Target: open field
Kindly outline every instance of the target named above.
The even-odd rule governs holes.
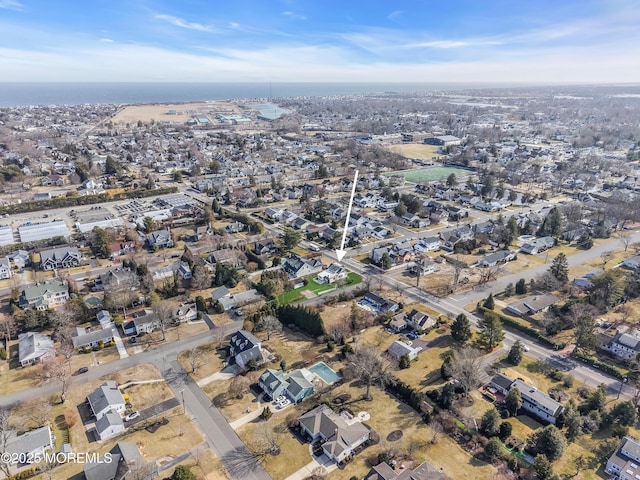
[[[438,151],[439,147],[437,146],[420,143],[408,143],[404,144],[389,145],[387,148],[390,152],[396,153],[406,158],[409,158],[425,160],[430,160],[434,157],[439,157]]]
[[[235,114],[239,112],[237,108],[230,104],[222,102],[208,103],[167,104],[132,105],[126,107],[114,115],[111,121],[115,124],[137,123],[139,120],[143,123],[150,123],[152,120],[156,122],[185,122],[197,112],[197,114],[209,113],[213,117],[218,113]],[[176,114],[171,115],[167,113],[170,110],[175,110]],[[216,121],[212,117],[211,120]]]
[[[392,173],[395,175],[400,173],[405,175],[406,182],[417,183],[444,180],[453,172],[458,177],[470,175],[471,171],[453,167],[443,167],[439,166],[437,167],[432,167],[421,169],[401,171]]]
[[[292,303],[316,296],[327,292],[340,290],[341,288],[354,286],[358,284],[362,281],[362,277],[354,272],[349,272],[347,282],[343,287],[339,287],[335,284],[318,283],[313,279],[308,280],[307,285],[296,289],[289,290],[278,296],[278,302],[282,305]]]

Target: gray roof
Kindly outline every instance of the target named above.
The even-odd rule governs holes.
[[[326,439],[326,443],[322,446],[326,450],[337,456],[370,431],[365,426],[358,422],[348,425],[345,420],[325,405],[321,405],[303,415],[299,418],[299,422],[313,435],[319,434]]]
[[[7,443],[6,450],[7,453],[27,453],[35,451],[40,448],[45,449],[54,445],[53,435],[49,426],[45,424],[45,426],[35,429],[18,436],[9,439]]]
[[[53,351],[54,347],[54,343],[50,336],[34,332],[29,332],[19,335],[19,360],[21,363],[35,361],[48,353]]]
[[[87,345],[101,341],[105,342],[110,341],[113,337],[113,333],[111,328],[105,328],[78,335],[72,337],[73,346],[76,348],[80,348]]]
[[[90,394],[87,398],[94,414],[98,414],[103,411],[112,406],[125,404],[125,401],[115,381],[108,380],[110,381],[106,381]]]
[[[211,294],[212,299],[218,300],[226,296],[231,295],[229,290],[226,286],[222,286],[213,290]]]
[[[545,393],[527,384],[521,380],[517,379],[513,383],[513,388],[517,388],[520,392],[523,400],[538,406],[543,407],[547,410],[554,416],[557,416],[562,411],[563,407],[560,403],[554,400]]]
[[[231,355],[236,355],[241,352],[249,350],[255,346],[261,343],[253,334],[245,330],[240,330],[232,335],[230,342],[231,351]]]
[[[417,353],[416,349],[403,342],[399,341],[395,341],[388,347],[388,352],[395,357],[398,358],[402,357],[404,355],[409,355],[413,353]]]
[[[533,312],[534,313],[538,312],[554,304],[558,301],[558,297],[548,294],[542,295],[531,295],[517,301],[510,303],[507,307],[508,310],[516,313],[525,314]]]
[[[640,338],[631,334],[627,333],[621,333],[623,334],[618,334],[613,338],[612,343],[617,343],[632,349],[640,351]]]
[[[124,423],[122,419],[119,414],[113,411],[109,411],[103,415],[97,420],[95,424],[95,428],[99,436],[109,428],[113,426],[124,426]]]
[[[499,373],[492,378],[490,383],[495,385],[505,390],[509,390],[511,386],[513,383],[513,379],[510,378],[503,374]]]

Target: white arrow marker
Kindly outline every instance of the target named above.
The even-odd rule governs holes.
[[[337,258],[339,262],[342,260],[346,253],[344,249],[345,247],[346,236],[350,218],[353,201],[357,183],[358,175],[358,170],[356,170],[355,173],[352,188],[350,199],[348,206],[345,224],[342,236],[341,244],[341,248],[336,251]]]

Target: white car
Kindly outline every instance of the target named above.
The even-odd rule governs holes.
[[[140,416],[140,412],[139,411],[135,411],[130,414],[124,417],[125,422],[126,421],[130,421]]]
[[[530,347],[525,344],[521,344],[522,346],[522,350],[526,352],[529,352],[530,351]]]

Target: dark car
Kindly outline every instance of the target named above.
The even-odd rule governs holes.
[[[88,367],[81,367],[80,369],[79,367],[78,373],[81,374],[88,372]]]

